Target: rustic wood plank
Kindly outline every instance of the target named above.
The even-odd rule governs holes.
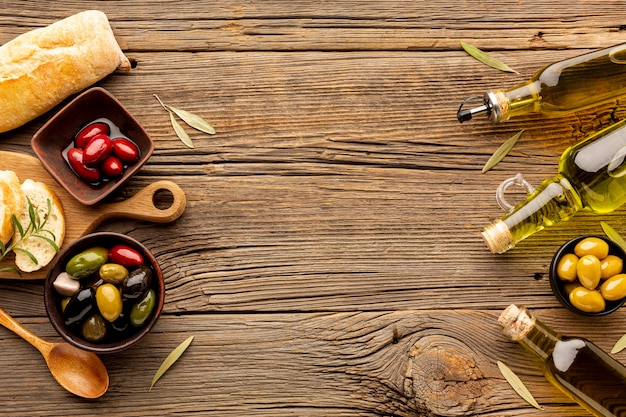
[[[0,395],[6,415],[34,416],[44,412],[48,415],[110,415],[141,416],[160,413],[185,415],[199,412],[205,415],[233,416],[237,415],[284,416],[295,415],[318,416],[436,415],[533,416],[538,412],[521,400],[499,374],[495,361],[504,360],[528,384],[539,402],[544,406],[543,416],[581,416],[581,410],[544,380],[535,360],[501,334],[496,321],[498,312],[450,311],[406,311],[397,312],[233,315],[191,315],[162,318],[153,332],[135,348],[102,359],[109,369],[112,387],[103,399],[91,402],[77,400],[55,384],[37,351],[11,334],[2,333],[0,344],[13,353],[0,355],[0,368],[12,374],[12,383],[4,386]],[[585,319],[573,324],[566,311],[536,310],[540,317],[547,316],[546,322],[563,331],[585,332],[591,338],[618,338],[621,334],[614,328],[626,325],[623,317],[612,320],[612,328],[597,326],[597,322]],[[152,390],[148,391],[151,379],[162,360],[175,346],[190,335],[194,336],[193,344]],[[53,329],[44,319],[23,320],[26,326],[45,338],[54,340]],[[142,363],[131,371],[128,364]]]

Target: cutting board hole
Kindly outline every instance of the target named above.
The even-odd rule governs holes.
[[[160,210],[166,210],[170,208],[174,203],[174,196],[170,190],[164,189],[158,189],[153,195],[153,203],[156,208]]]

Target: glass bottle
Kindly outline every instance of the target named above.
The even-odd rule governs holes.
[[[477,97],[471,97],[464,102],[459,109],[457,117],[460,122],[470,120],[476,114],[486,113],[492,123],[504,122],[512,117],[533,113],[539,113],[550,117],[563,115],[606,102],[626,93],[626,43],[585,54],[549,65],[536,73],[527,81],[508,89],[487,92],[483,97],[484,105],[463,111],[463,104]]]
[[[494,253],[503,253],[514,247],[516,243],[545,228],[561,221],[570,219],[577,211],[582,210],[600,214],[609,213],[626,203],[626,120],[623,120],[595,133],[564,151],[558,164],[558,175],[551,179],[545,180],[521,203],[506,213],[503,217],[492,222],[483,229],[482,236],[489,249]]]
[[[610,417],[626,417],[626,367],[591,342],[581,337],[572,337],[561,335],[544,324],[524,307],[510,305],[501,314],[498,320],[506,334],[536,356],[543,362],[544,374],[547,380],[595,416]]]

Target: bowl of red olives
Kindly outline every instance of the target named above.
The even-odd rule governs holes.
[[[46,310],[51,323],[60,336],[76,347],[100,354],[119,352],[136,344],[152,329],[160,315],[164,304],[165,287],[162,272],[156,259],[144,245],[129,236],[111,232],[97,232],[85,236],[66,246],[53,262],[45,281],[44,300]]]
[[[104,88],[94,87],[77,96],[50,119],[37,131],[31,140],[31,146],[45,168],[72,196],[85,205],[94,205],[114,192],[145,164],[153,152],[155,143],[138,122],[120,102]]]
[[[626,300],[626,270],[624,266],[626,258],[626,251],[615,242],[604,236],[583,235],[570,240],[561,246],[554,256],[550,265],[549,279],[553,292],[560,303],[572,311],[582,315],[593,316],[600,316],[609,314],[620,308]]]

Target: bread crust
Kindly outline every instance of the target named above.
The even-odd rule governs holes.
[[[3,110],[0,114],[0,133],[14,129],[47,112],[66,98],[97,82],[117,69],[129,71],[132,65],[122,51],[115,38],[107,17],[102,11],[90,10],[74,15],[45,27],[26,32],[0,47],[0,106]]]
[[[19,216],[26,201],[25,197],[21,189],[19,179],[14,171],[0,171],[0,240],[4,245],[12,238],[14,231],[12,216]]]

